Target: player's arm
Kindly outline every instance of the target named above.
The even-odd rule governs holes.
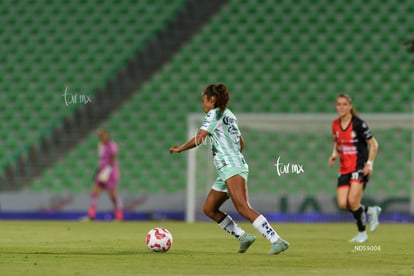
[[[240,135],[240,152],[242,152],[245,144],[244,141],[243,137],[244,136]]]
[[[339,154],[337,148],[337,144],[335,141],[333,148],[333,150],[328,162],[329,163],[329,167],[333,167],[335,163],[335,161],[336,159]]]
[[[198,146],[199,145],[209,136],[209,132],[208,132],[204,130],[200,129],[197,134],[197,135],[190,139],[184,144],[180,146],[175,145],[170,148],[169,151],[172,155],[172,153],[176,153],[188,150]]]
[[[373,137],[368,140],[367,141],[368,146],[369,148],[369,152],[368,159],[363,169],[363,173],[364,175],[368,175],[372,173],[374,161],[376,157],[379,145],[378,144],[377,140]]]

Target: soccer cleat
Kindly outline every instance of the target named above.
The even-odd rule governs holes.
[[[245,253],[250,246],[255,242],[256,238],[256,237],[250,234],[245,233],[245,234],[242,235],[239,240],[240,242],[240,247],[238,251],[238,253]]]
[[[371,232],[375,231],[379,225],[379,221],[378,218],[382,210],[381,207],[377,206],[372,206],[374,207],[370,207],[368,210],[369,219],[370,229]]]
[[[275,242],[273,243],[272,244],[270,251],[267,253],[271,255],[276,255],[288,249],[289,245],[290,244],[286,241],[280,238]]]
[[[364,232],[357,232],[359,233],[348,242],[359,243],[363,243],[368,241],[368,235],[367,235],[366,231],[362,231]]]
[[[122,210],[116,210],[115,213],[115,220],[119,221],[123,221],[124,218]]]

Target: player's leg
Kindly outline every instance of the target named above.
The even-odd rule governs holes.
[[[203,210],[206,215],[213,220],[218,223],[219,226],[227,232],[232,235],[240,241],[239,253],[244,253],[248,248],[255,240],[255,237],[247,233],[233,220],[231,216],[227,214],[220,210],[220,208],[224,202],[228,199],[227,189],[226,189],[224,181],[219,178],[217,178],[205,201]]]
[[[236,209],[240,214],[251,222],[256,230],[272,243],[272,247],[269,254],[277,254],[287,249],[289,245],[287,242],[280,238],[278,234],[272,227],[265,217],[252,208],[249,202],[248,195],[247,183],[245,178],[239,174],[236,174],[226,180],[227,187],[231,197],[233,203]]]
[[[232,218],[231,216],[227,214],[220,210],[221,205],[229,198],[226,192],[222,192],[212,189],[211,189],[205,201],[203,210],[206,215],[217,223],[218,223],[220,227],[238,239],[242,236],[245,232]]]
[[[247,219],[252,223],[261,215],[252,208],[249,202],[248,196],[248,192],[246,180],[240,175],[236,174],[226,180],[227,187],[231,197],[231,199],[236,209],[241,215]]]
[[[365,206],[361,204],[362,207],[366,215],[367,217],[368,215],[368,221],[370,225],[370,231],[372,232],[376,230],[379,225],[379,216],[382,210],[380,206]],[[361,178],[364,184],[363,186],[363,190],[364,190],[369,180],[369,176],[367,175],[363,176],[361,176]]]
[[[91,192],[90,198],[90,202],[88,212],[88,217],[90,220],[94,220],[96,216],[96,211],[100,194],[102,190],[102,188],[99,184],[95,183],[94,187]]]
[[[118,195],[116,187],[113,187],[108,189],[108,193],[111,201],[112,201],[114,207],[114,211],[115,219],[119,221],[122,221],[123,219],[123,214],[122,205]]]
[[[108,190],[108,194],[113,204],[114,210],[114,215],[116,220],[121,221],[125,218],[124,217],[122,207],[122,203],[119,197],[117,192],[117,188],[119,183],[120,175],[119,170],[118,168],[114,168],[111,172],[111,173],[108,180],[105,184],[105,188]]]
[[[226,192],[216,191],[218,190],[211,189],[206,198],[203,209],[204,214],[208,216],[211,219],[218,223],[220,223],[227,216],[224,212],[220,210],[220,208],[224,202],[228,199],[228,196]]]
[[[353,242],[366,242],[368,239],[365,229],[366,229],[366,213],[365,206],[361,205],[361,201],[363,193],[364,187],[364,183],[357,179],[352,179],[350,185],[348,197],[348,201],[349,207],[355,219],[358,230],[358,234],[350,241]]]
[[[341,175],[338,177],[337,184],[337,204],[340,209],[349,210],[350,212],[350,208],[348,204],[348,198],[349,190],[350,186],[351,174],[344,174],[346,175]]]
[[[349,186],[341,186],[337,188],[337,202],[338,206],[340,209],[349,210],[348,201]]]

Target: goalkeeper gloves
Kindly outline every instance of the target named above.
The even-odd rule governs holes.
[[[111,173],[112,169],[112,167],[108,165],[109,166],[107,166],[103,169],[101,171],[98,175],[98,180],[101,182],[107,182]]]

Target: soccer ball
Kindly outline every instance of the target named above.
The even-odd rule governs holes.
[[[149,250],[153,252],[167,252],[170,248],[172,246],[173,240],[171,233],[165,228],[163,227],[158,227],[151,229],[148,233],[146,237],[146,243]]]

